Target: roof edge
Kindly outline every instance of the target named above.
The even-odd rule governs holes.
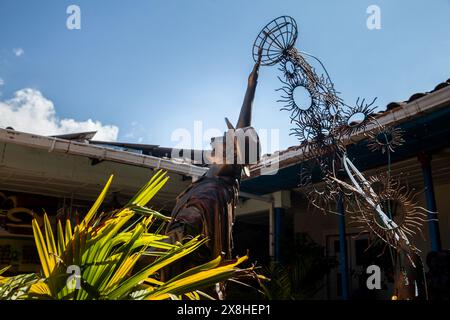
[[[0,128],[0,142],[9,143],[44,150],[48,150],[48,152],[57,152],[103,160],[155,169],[162,169],[180,174],[198,177],[205,173],[207,169],[170,159],[164,159],[146,155],[132,153],[74,141],[22,132],[18,131]]]
[[[435,91],[429,93],[421,97],[408,102],[398,108],[386,111],[376,117],[378,124],[373,124],[353,135],[345,144],[351,144],[363,140],[365,137],[364,133],[372,131],[379,125],[400,124],[416,118],[425,113],[429,113],[447,105],[450,101],[450,86],[446,86]],[[301,148],[297,147],[291,147],[285,150],[278,151],[271,155],[265,157],[263,156],[259,162],[250,168],[251,175],[250,179],[259,176],[258,172],[263,169],[272,168],[276,170],[294,165],[300,160],[307,156],[304,152],[304,148]]]

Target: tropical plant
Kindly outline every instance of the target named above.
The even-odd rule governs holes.
[[[38,274],[28,274],[11,277],[1,277],[7,269],[0,270],[0,298],[5,299],[67,299],[74,300],[97,299],[199,299],[203,297],[212,298],[200,290],[239,275],[252,273],[252,268],[240,269],[236,267],[248,258],[245,256],[234,261],[223,262],[220,256],[209,262],[191,269],[164,282],[160,281],[158,275],[163,268],[196,250],[208,240],[196,237],[184,243],[170,244],[161,232],[164,224],[169,218],[147,207],[148,203],[169,179],[165,172],[159,171],[151,179],[122,209],[101,213],[99,209],[113,180],[111,176],[97,200],[81,222],[72,227],[69,218],[63,223],[58,221],[55,233],[45,213],[43,231],[35,218],[32,222],[33,231],[42,271]],[[145,256],[151,256],[153,261],[139,270],[133,270],[137,262]],[[151,227],[157,231],[150,232]]]

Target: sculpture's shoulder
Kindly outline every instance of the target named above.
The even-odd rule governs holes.
[[[178,211],[182,206],[199,206],[206,207],[213,206],[217,204],[224,205],[230,202],[234,202],[238,194],[239,185],[237,180],[219,177],[210,177],[204,176],[190,185],[182,194],[180,194],[177,200],[177,205],[174,211]]]
[[[226,177],[211,177],[203,176],[198,180],[192,183],[179,197],[181,198],[186,195],[199,195],[210,194],[235,192],[239,186],[238,180]]]

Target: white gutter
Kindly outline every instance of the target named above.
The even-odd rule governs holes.
[[[450,86],[446,87],[426,95],[391,111],[387,111],[376,119],[379,125],[385,125],[393,123],[402,123],[423,113],[430,112],[441,107],[450,102]],[[298,157],[299,159],[303,159],[305,155],[303,148],[290,151],[281,154],[277,152],[272,155],[263,158],[255,165],[250,167],[250,171],[253,172],[265,168],[276,168],[277,171],[281,162],[286,160]],[[358,132],[349,139],[348,144],[364,139],[364,132],[368,132],[376,128],[377,124],[371,124],[362,132]],[[290,164],[294,165],[295,163]]]
[[[386,125],[392,123],[401,123],[412,118],[416,117],[422,113],[429,112],[444,106],[449,103],[450,99],[450,85],[441,89],[431,93],[429,93],[424,96],[406,104],[392,111],[388,111],[384,113],[381,117],[377,118],[380,125]],[[377,126],[373,125],[369,127],[368,126],[367,130],[371,130]]]
[[[155,169],[161,169],[180,174],[196,177],[203,175],[207,169],[170,159],[166,159],[107,148],[99,146],[73,141],[21,132],[12,130],[0,129],[0,142],[9,143],[34,148],[48,150],[48,152],[56,152],[92,158],[100,160],[116,162],[136,166]]]

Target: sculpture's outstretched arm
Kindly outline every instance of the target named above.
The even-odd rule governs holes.
[[[259,55],[259,59],[255,64],[252,71],[249,76],[247,88],[246,92],[242,106],[238,122],[235,128],[242,128],[246,127],[251,126],[252,104],[254,99],[259,73],[259,68],[261,63],[262,55],[262,51],[260,48]]]

